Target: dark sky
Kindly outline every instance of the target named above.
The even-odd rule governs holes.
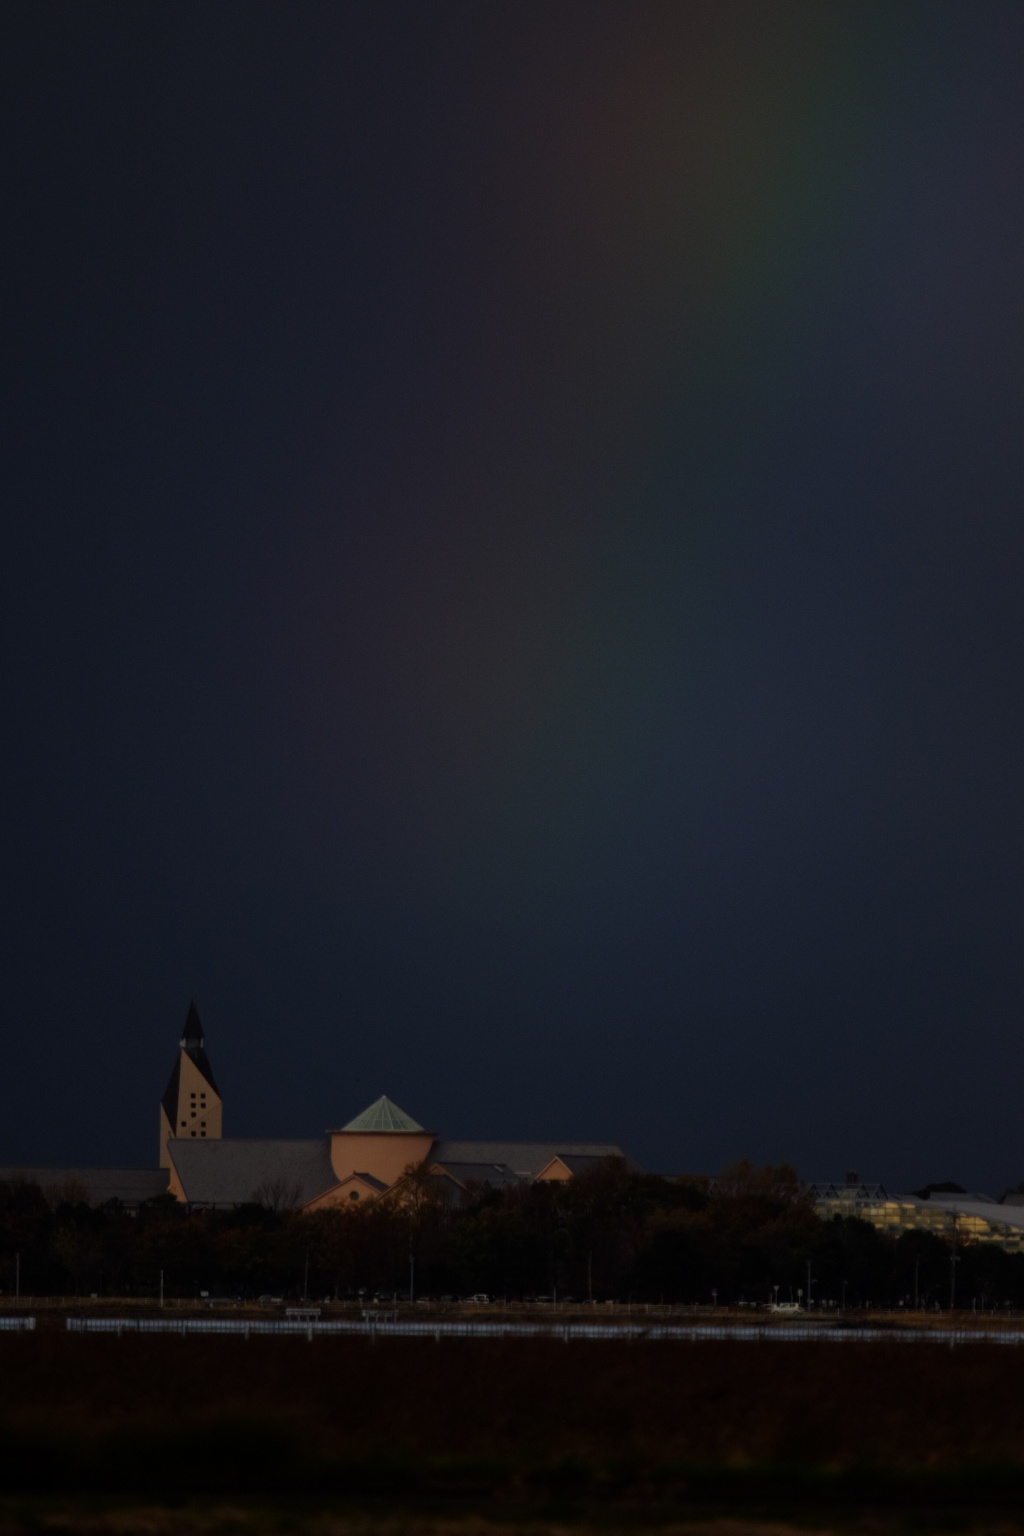
[[[232,1135],[317,1135],[383,1092],[444,1134],[618,1139],[652,1168],[713,1171],[735,1157],[793,1161],[808,1178],[856,1169],[896,1187],[947,1177],[995,1192],[1021,1178],[1024,687],[1024,9],[1018,3],[519,0],[193,3],[9,0],[0,19],[4,300],[2,663],[4,1101],[0,1161],[154,1162],[158,1105],[190,994],[198,1000]]]

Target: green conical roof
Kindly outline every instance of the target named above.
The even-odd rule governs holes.
[[[424,1130],[421,1126],[385,1096],[381,1097],[343,1127],[343,1131],[386,1132],[418,1132]]]

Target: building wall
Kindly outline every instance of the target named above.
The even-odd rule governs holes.
[[[166,1143],[173,1133],[170,1121],[161,1102],[159,1109],[160,1120],[159,1163],[160,1168],[171,1169],[171,1162]]]
[[[902,1199],[897,1196],[868,1201],[845,1200],[841,1197],[816,1201],[816,1211],[825,1221],[836,1215],[855,1216],[873,1225],[877,1230],[897,1235],[904,1231],[926,1230],[950,1240],[954,1229],[954,1216],[952,1211],[944,1206],[925,1201]],[[1010,1252],[1024,1252],[1024,1232],[1021,1228],[999,1220],[1000,1207],[995,1205],[990,1219],[960,1210],[955,1217],[958,1240],[995,1243]]]
[[[435,1138],[432,1132],[360,1132],[337,1131],[331,1133],[331,1162],[339,1181],[357,1172],[369,1173],[389,1186],[398,1180],[409,1166],[423,1162],[433,1145]]]
[[[560,1158],[556,1157],[541,1170],[536,1176],[536,1182],[542,1182],[557,1181],[562,1182],[570,1180],[573,1176],[572,1172]]]
[[[180,1178],[172,1162],[168,1156],[169,1181],[168,1190],[176,1199],[183,1203],[186,1203],[186,1198],[185,1191]]]
[[[307,1213],[331,1208],[356,1209],[378,1198],[382,1192],[355,1176],[344,1180],[336,1186],[308,1202],[302,1209]]]
[[[168,1136],[186,1139],[218,1139],[222,1137],[223,1108],[221,1099],[186,1051],[182,1050],[180,1058],[177,1109],[174,1124],[169,1126],[167,1116],[161,1103],[160,1110],[160,1167],[170,1167],[166,1146]]]

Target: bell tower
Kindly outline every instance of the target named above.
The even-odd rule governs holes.
[[[170,1167],[167,1145],[168,1138],[213,1139],[222,1137],[222,1102],[205,1049],[202,1027],[194,1001],[190,1001],[177,1059],[160,1105],[160,1167]]]

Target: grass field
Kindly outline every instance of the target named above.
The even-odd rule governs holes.
[[[935,1528],[1024,1529],[1024,1352],[1015,1348],[826,1344],[659,1344],[331,1339],[71,1336],[45,1329],[34,1335],[0,1335],[0,1530],[191,1531],[235,1530],[480,1532],[492,1529],[624,1529],[710,1520],[800,1522],[806,1530],[867,1521]]]

